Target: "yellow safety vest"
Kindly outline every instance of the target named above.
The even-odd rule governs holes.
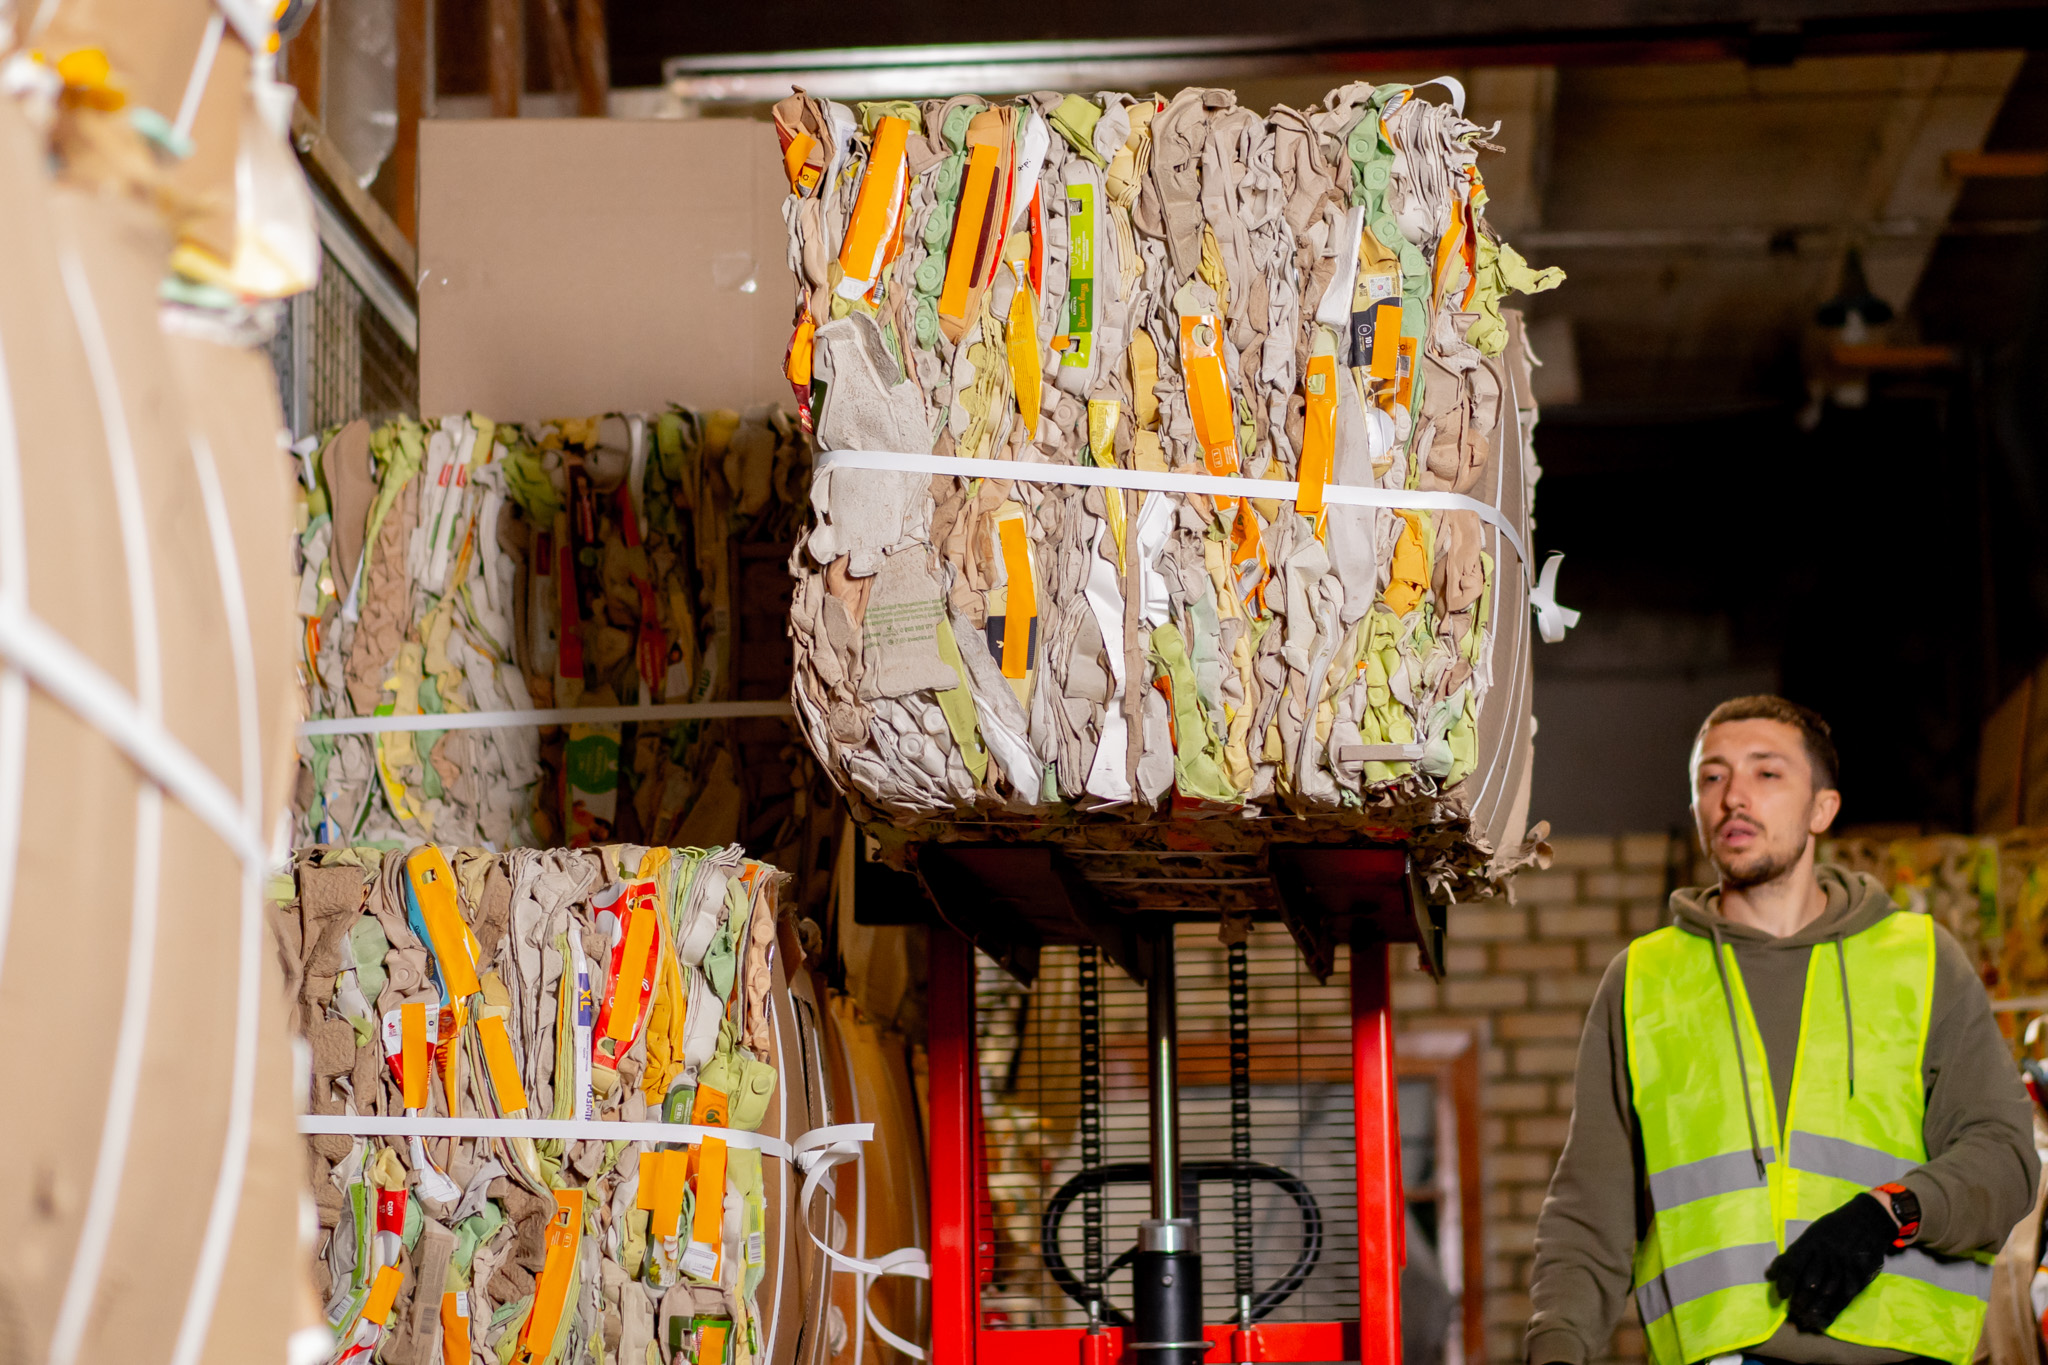
[[[1925,1161],[1923,1059],[1933,994],[1935,951],[1932,922],[1926,916],[1896,911],[1863,932],[1811,949],[1789,1113],[1778,1116],[1766,1056],[1732,947],[1721,947],[1726,989],[1712,940],[1673,926],[1638,939],[1628,950],[1623,1003],[1633,1101],[1645,1156],[1653,1218],[1633,1262],[1635,1293],[1654,1365],[1686,1365],[1764,1342],[1786,1318],[1785,1305],[1765,1278],[1770,1262],[1813,1221],[1865,1189],[1894,1180]],[[1882,1272],[1836,1319],[1827,1336],[1968,1365],[1978,1338],[1990,1289],[1990,1265],[1909,1248],[1887,1257]],[[1746,1081],[1761,1148],[1761,1175],[1742,1094]]]

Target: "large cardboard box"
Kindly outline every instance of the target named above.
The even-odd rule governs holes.
[[[787,195],[773,126],[753,121],[435,120],[421,125],[420,312],[420,411],[430,415],[473,410],[500,421],[530,421],[611,411],[656,412],[673,402],[695,407],[792,406],[793,398],[779,371],[789,329],[789,273],[781,203]]]

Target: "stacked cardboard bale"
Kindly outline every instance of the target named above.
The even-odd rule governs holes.
[[[309,715],[327,718],[777,699],[786,695],[788,668],[782,625],[789,586],[779,566],[792,540],[808,447],[781,413],[671,410],[651,417],[625,415],[512,426],[475,414],[341,427],[302,455],[297,559]],[[814,867],[818,809],[808,764],[781,719],[590,723],[303,737],[297,840],[396,845],[426,839],[493,847],[581,845],[618,839],[704,847],[741,839],[798,869]]]
[[[707,851],[610,845],[595,849],[542,851],[315,849],[298,854],[293,896],[276,918],[312,1060],[313,1161],[312,1189],[323,1227],[320,1272],[339,1359],[374,1355],[386,1361],[550,1360],[787,1361],[819,1359],[831,1274],[801,1225],[788,1141],[833,1119],[833,1054],[782,896],[787,877],[734,846]],[[512,1132],[476,1137],[369,1136],[360,1117],[694,1124],[686,1146],[653,1141],[642,1127],[627,1141],[538,1139]],[[831,1233],[822,1202],[811,1230]]]
[[[469,415],[424,425],[403,417],[374,429],[365,421],[350,422],[301,458],[297,545],[308,713],[320,717],[527,709],[532,705],[516,653],[518,561],[503,543],[499,529],[513,503],[518,433]],[[539,778],[537,732],[530,728],[302,738],[301,840],[396,839],[411,835],[501,846],[532,843],[533,789]]]
[[[1532,270],[1487,227],[1478,157],[1494,132],[1462,117],[1460,90],[1447,104],[1400,85],[1347,85],[1310,110],[1249,111],[1229,91],[1186,89],[1173,98],[1063,95],[839,105],[799,94],[775,107],[791,186],[786,212],[799,295],[787,371],[821,454],[792,620],[798,713],[813,747],[868,821],[935,838],[961,827],[1020,838],[1100,814],[1083,838],[1114,847],[1168,813],[1292,817],[1250,838],[1377,836],[1410,842],[1434,882],[1470,891],[1491,881],[1494,845],[1519,841],[1528,744],[1526,531],[1535,476],[1526,353],[1504,295],[1553,287],[1562,273]],[[1165,491],[1156,476],[1178,473],[1275,482],[1271,499],[1254,486]],[[1038,479],[1034,464],[1108,471],[1108,487]],[[996,461],[949,474],[949,459]]]
[[[506,710],[779,699],[788,696],[787,562],[808,465],[808,446],[785,416],[673,410],[653,417],[616,416],[515,426],[474,414],[343,427],[307,444],[299,456],[297,570],[309,713],[316,719]],[[348,937],[310,961],[330,914],[347,914],[369,953],[399,942],[373,906],[394,903],[407,850],[429,836],[447,849],[463,917],[482,936],[513,868],[538,881],[636,879],[640,845],[717,847],[740,836],[798,874],[782,889],[771,1001],[778,1094],[761,1134],[780,1139],[835,1122],[876,1122],[876,1140],[819,1186],[810,1232],[857,1261],[923,1243],[923,1127],[902,1039],[885,1037],[845,994],[824,984],[815,928],[799,947],[805,914],[823,919],[841,818],[815,765],[781,718],[739,718],[302,736],[298,802],[299,876],[280,924],[303,971],[302,1022],[316,1051],[315,1120],[349,1106],[357,1066],[376,1076],[377,1043],[360,1045],[336,986]],[[906,1360],[882,1333],[921,1341],[926,1296],[908,1281],[832,1269],[796,1221],[797,1177],[771,1156],[763,1174],[771,1237],[755,1328],[704,1284],[657,1294],[653,1344],[686,1360],[717,1359],[719,1323],[736,1324],[724,1343],[770,1361]],[[442,1254],[424,1224],[390,1250],[408,1268],[377,1337],[384,1359],[429,1359],[448,1333],[432,1303],[457,1291],[419,1278]],[[353,1209],[328,1164],[313,1187],[324,1208],[329,1299],[345,1352],[376,1280],[333,1269],[355,1240],[332,1232]],[[626,1305],[649,1290],[618,1265],[597,1270],[606,1298],[577,1331],[616,1354]],[[474,1254],[467,1268],[471,1342],[518,1342],[516,1304],[477,1284]],[[316,1135],[345,1178],[373,1202],[380,1158],[350,1137]],[[490,1140],[426,1144],[444,1176],[470,1180],[493,1159]],[[403,1139],[379,1139],[393,1155],[380,1174],[420,1214],[423,1167]],[[602,898],[586,894],[556,908],[581,925],[593,921]],[[382,1077],[381,1112],[402,1112],[402,1077]],[[588,1188],[574,1158],[589,1144],[569,1145],[559,1178]],[[630,1151],[603,1174],[613,1195],[634,1161]],[[429,1116],[447,1112],[439,1079],[429,1081]],[[623,1097],[599,1115],[627,1117]],[[676,847],[673,867],[700,856]]]

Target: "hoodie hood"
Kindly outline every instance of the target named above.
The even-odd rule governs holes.
[[[1711,938],[1717,929],[1722,941],[1750,943],[1767,948],[1802,949],[1861,933],[1898,909],[1880,882],[1865,872],[1852,872],[1836,864],[1819,864],[1815,875],[1827,898],[1822,914],[1795,934],[1781,938],[1723,918],[1720,911],[1721,892],[1718,886],[1679,889],[1669,897],[1675,923],[1684,931]]]

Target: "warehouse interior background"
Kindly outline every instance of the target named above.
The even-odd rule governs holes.
[[[332,143],[330,177],[360,176],[397,242],[411,230],[419,118],[492,116],[757,117],[794,79],[830,96],[855,60],[874,89],[967,81],[981,89],[1231,86],[1249,105],[1309,104],[1342,80],[1460,73],[1507,151],[1485,162],[1492,220],[1536,261],[1565,267],[1572,287],[1530,300],[1542,414],[1539,541],[1567,555],[1562,598],[1587,613],[1569,639],[1537,656],[1537,709],[1545,741],[1532,808],[1564,835],[1680,829],[1687,795],[1676,775],[1697,718],[1719,696],[1775,688],[1822,711],[1838,729],[1846,767],[1845,826],[1969,829],[1982,723],[2048,652],[2048,558],[2042,554],[2043,355],[2048,59],[2028,52],[2045,30],[2037,6],[1970,3],[1639,3],[1334,7],[1288,32],[1268,32],[1240,6],[1036,6],[1026,14],[894,4],[718,7],[522,0],[327,0],[287,50],[287,69]],[[1890,318],[1848,334],[1815,319],[1843,290],[1852,256]]]
[[[1536,660],[1537,763],[1531,814],[1555,832],[1556,865],[1520,880],[1516,902],[1453,907],[1445,979],[1404,972],[1394,987],[1405,1030],[1477,1032],[1479,1143],[1484,1155],[1485,1357],[1517,1359],[1535,1214],[1567,1125],[1577,1031],[1603,969],[1629,938],[1658,924],[1667,891],[1692,873],[1683,762],[1701,716],[1727,695],[1778,690],[1830,718],[1844,756],[1844,834],[1994,831],[2048,815],[2048,793],[2029,790],[2032,680],[2048,652],[2048,7],[1977,0],[1745,0],[1347,4],[1302,13],[1198,1],[945,7],[912,4],[691,6],[587,0],[322,0],[284,55],[301,100],[298,148],[325,202],[352,227],[354,256],[299,305],[279,356],[295,427],[412,410],[419,126],[433,118],[756,118],[795,81],[826,97],[1225,85],[1251,106],[1308,105],[1345,80],[1457,75],[1506,150],[1484,162],[1491,221],[1537,265],[1563,266],[1570,286],[1528,301],[1541,404],[1538,551],[1566,554],[1559,594],[1584,620]],[[355,329],[351,358],[331,374],[292,365],[321,327]],[[551,193],[540,183],[504,186],[506,212]],[[1623,1327],[1613,1358],[1640,1359],[1641,1334]]]

